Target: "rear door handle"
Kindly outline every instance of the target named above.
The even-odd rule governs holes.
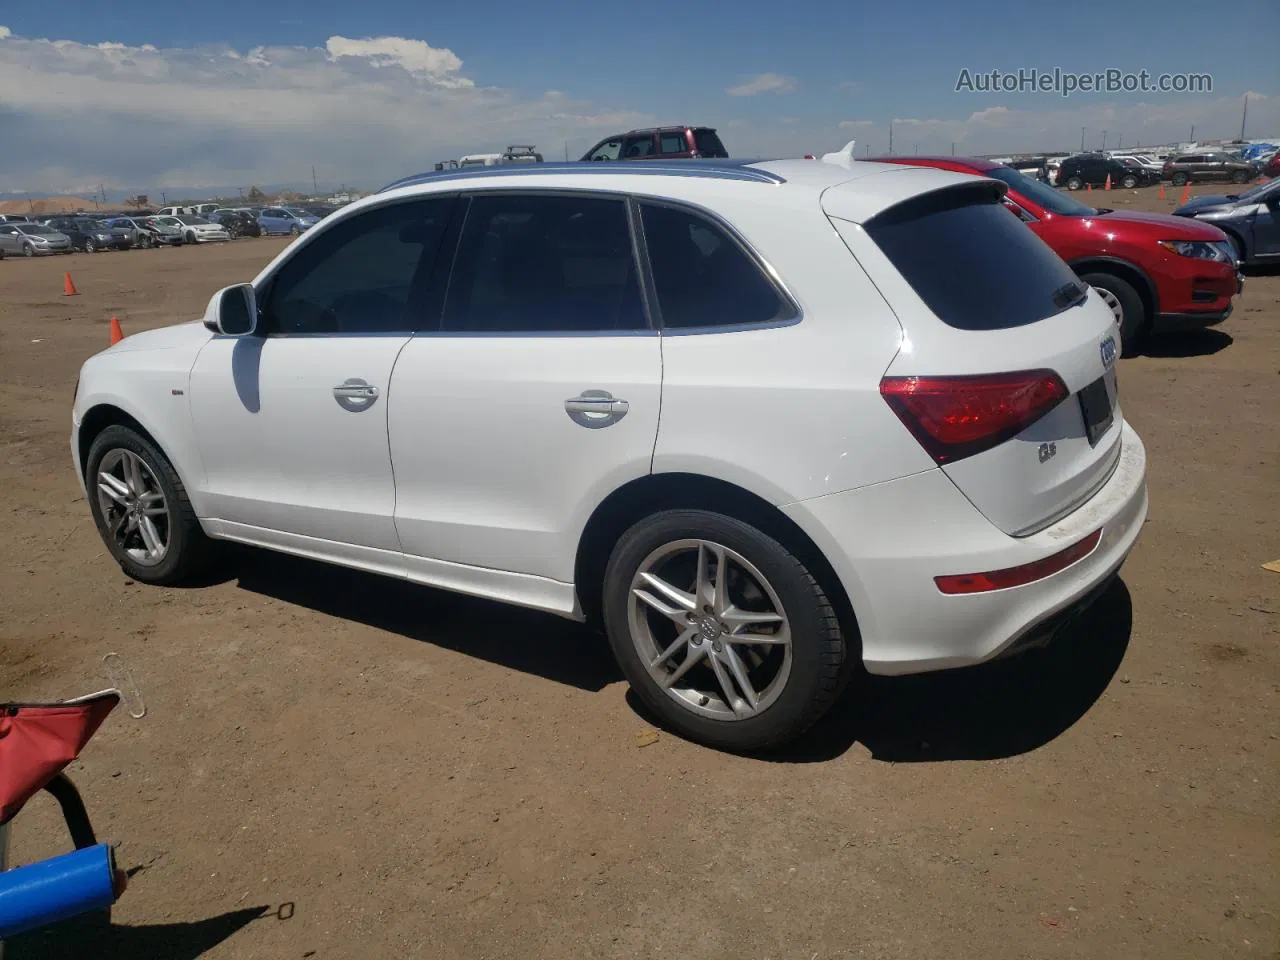
[[[565,401],[565,409],[568,415],[575,423],[588,428],[601,428],[617,422],[624,417],[629,410],[629,402],[615,398],[608,391],[598,390],[585,390],[578,396]]]
[[[340,406],[349,411],[354,412],[365,410],[372,406],[379,393],[377,387],[360,378],[349,378],[341,384],[332,388],[333,395]]]

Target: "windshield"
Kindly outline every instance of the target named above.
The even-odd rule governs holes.
[[[209,223],[206,219],[199,217],[187,215],[172,218],[177,220],[184,225],[203,225]]]
[[[29,235],[52,235],[60,232],[51,227],[37,224],[20,223],[15,225],[22,232]]]
[[[102,231],[106,229],[107,225],[97,221],[86,219],[74,220],[74,227],[82,231]]]
[[[999,166],[985,172],[984,175],[1004,181],[1007,185],[1051,213],[1062,216],[1089,216],[1096,215],[1096,210],[1074,199],[1043,182],[1032,178],[1007,166]]]

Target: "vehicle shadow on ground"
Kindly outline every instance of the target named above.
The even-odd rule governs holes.
[[[1215,354],[1229,347],[1235,340],[1231,335],[1219,330],[1207,328],[1199,330],[1180,332],[1174,332],[1151,338],[1142,348],[1143,355],[1154,358],[1188,358],[1208,356]]]
[[[605,639],[592,629],[556,616],[425,587],[389,577],[355,571],[318,562],[255,550],[246,550],[234,560],[240,588],[343,619],[350,620],[594,693],[623,678]]]
[[[250,923],[267,914],[269,907],[260,906],[236,910],[199,921],[134,926],[111,924],[106,914],[94,914],[70,920],[5,941],[5,960],[139,960],[194,960],[225,941]]]
[[[792,746],[759,758],[779,762],[820,762],[840,756],[856,742],[863,742],[875,759],[890,762],[927,762],[951,760],[989,760],[1027,753],[1054,740],[1084,716],[1109,685],[1127,650],[1132,624],[1132,602],[1125,584],[1119,579],[1051,646],[1002,661],[964,669],[902,677],[861,677],[820,723]]]

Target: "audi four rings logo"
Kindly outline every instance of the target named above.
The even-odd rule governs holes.
[[[1109,336],[1101,342],[1100,347],[1101,358],[1105,368],[1109,368],[1113,366],[1116,360],[1117,352],[1117,348],[1115,340],[1113,336]]]

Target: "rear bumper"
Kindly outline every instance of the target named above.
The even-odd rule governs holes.
[[[1098,594],[1117,572],[1136,542],[1147,513],[1146,452],[1138,435],[1123,423],[1120,455],[1109,479],[1090,499],[1052,526],[1026,537],[1009,537],[982,516],[939,469],[889,482],[790,505],[781,508],[811,536],[833,566],[849,596],[858,619],[864,664],[872,674],[906,674],[978,664],[1028,644]],[[1063,570],[1023,586],[964,595],[943,595],[933,577],[1012,568],[1053,556],[1099,529],[1103,532],[1093,552]]]

